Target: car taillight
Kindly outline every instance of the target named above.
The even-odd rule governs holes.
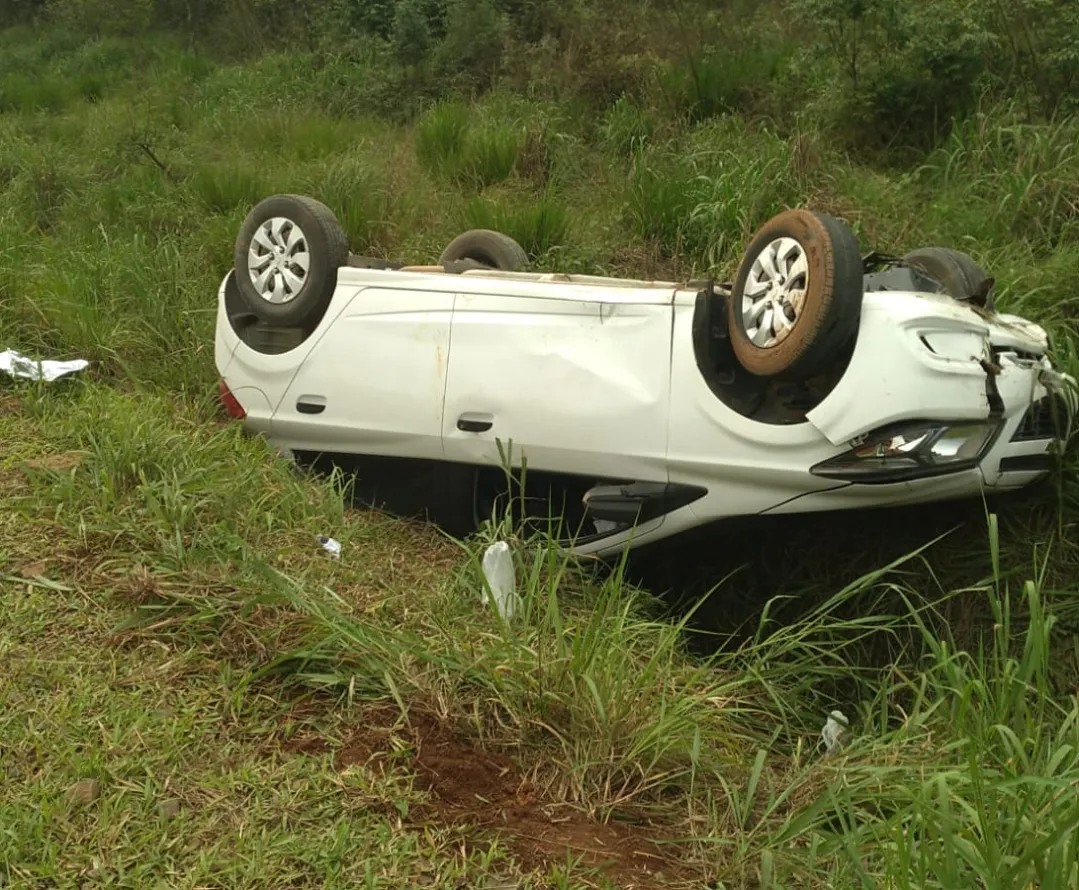
[[[229,417],[234,419],[243,420],[246,416],[246,411],[229,388],[224,380],[219,382],[219,398]]]

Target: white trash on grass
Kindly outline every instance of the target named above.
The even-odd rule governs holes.
[[[846,743],[849,736],[849,720],[840,710],[833,710],[829,715],[822,731],[822,736],[825,747],[825,756],[830,756],[839,752]]]
[[[38,361],[22,355],[14,350],[7,350],[0,353],[0,370],[13,377],[32,380],[43,380],[50,383],[63,376],[85,369],[89,364],[88,360],[81,359],[66,361],[50,360]]]
[[[341,544],[333,538],[323,535],[319,535],[317,539],[322,548],[335,560],[340,559],[341,549]]]
[[[484,592],[484,602],[492,602],[499,613],[506,620],[511,619],[522,602],[516,591],[516,583],[514,563],[509,544],[503,540],[491,545],[485,550],[482,561],[482,567],[487,586]]]

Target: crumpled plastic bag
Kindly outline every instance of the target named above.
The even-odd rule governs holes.
[[[38,381],[52,382],[66,375],[80,371],[88,367],[89,361],[82,359],[67,361],[50,360],[38,361],[22,355],[14,350],[7,350],[0,353],[0,370],[13,377]]]
[[[489,546],[483,554],[482,567],[487,586],[484,592],[484,601],[492,604],[505,620],[511,620],[522,602],[516,591],[516,580],[513,559],[509,544],[503,540]]]
[[[841,750],[848,740],[850,735],[848,718],[840,710],[833,710],[828,717],[822,731],[822,737],[825,747],[825,756],[833,756]]]

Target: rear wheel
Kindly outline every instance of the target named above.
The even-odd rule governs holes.
[[[845,224],[828,215],[797,208],[775,216],[757,231],[740,265],[729,305],[730,344],[740,364],[750,373],[760,376],[809,377],[823,370],[838,357],[857,331],[863,292],[863,266],[856,237]]]
[[[992,308],[991,291],[994,281],[969,255],[949,248],[937,247],[924,247],[910,252],[901,258],[905,264],[918,269],[941,284],[946,294],[957,300]]]
[[[276,195],[262,201],[252,209],[239,230],[234,249],[234,264],[239,292],[252,313],[265,322],[276,325],[305,326],[317,323],[329,302],[336,286],[338,269],[349,262],[347,236],[331,209],[309,197],[297,195]]]
[[[526,268],[528,263],[528,255],[517,241],[502,233],[484,229],[478,229],[465,232],[453,239],[440,256],[439,263],[444,266],[464,260],[472,260],[487,267],[503,271],[520,271]]]

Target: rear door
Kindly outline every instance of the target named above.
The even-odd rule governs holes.
[[[273,416],[274,438],[287,446],[319,451],[429,458],[442,458],[442,414],[454,297],[451,292],[368,287],[358,292],[304,359]]]
[[[632,290],[598,287],[583,289],[590,298],[522,296],[493,293],[458,294],[455,304],[443,426],[444,455],[451,460],[491,465],[500,464],[499,440],[510,449],[514,467],[526,459],[529,468],[590,476],[666,481],[665,463],[669,401],[672,308],[670,292],[662,289]]]

